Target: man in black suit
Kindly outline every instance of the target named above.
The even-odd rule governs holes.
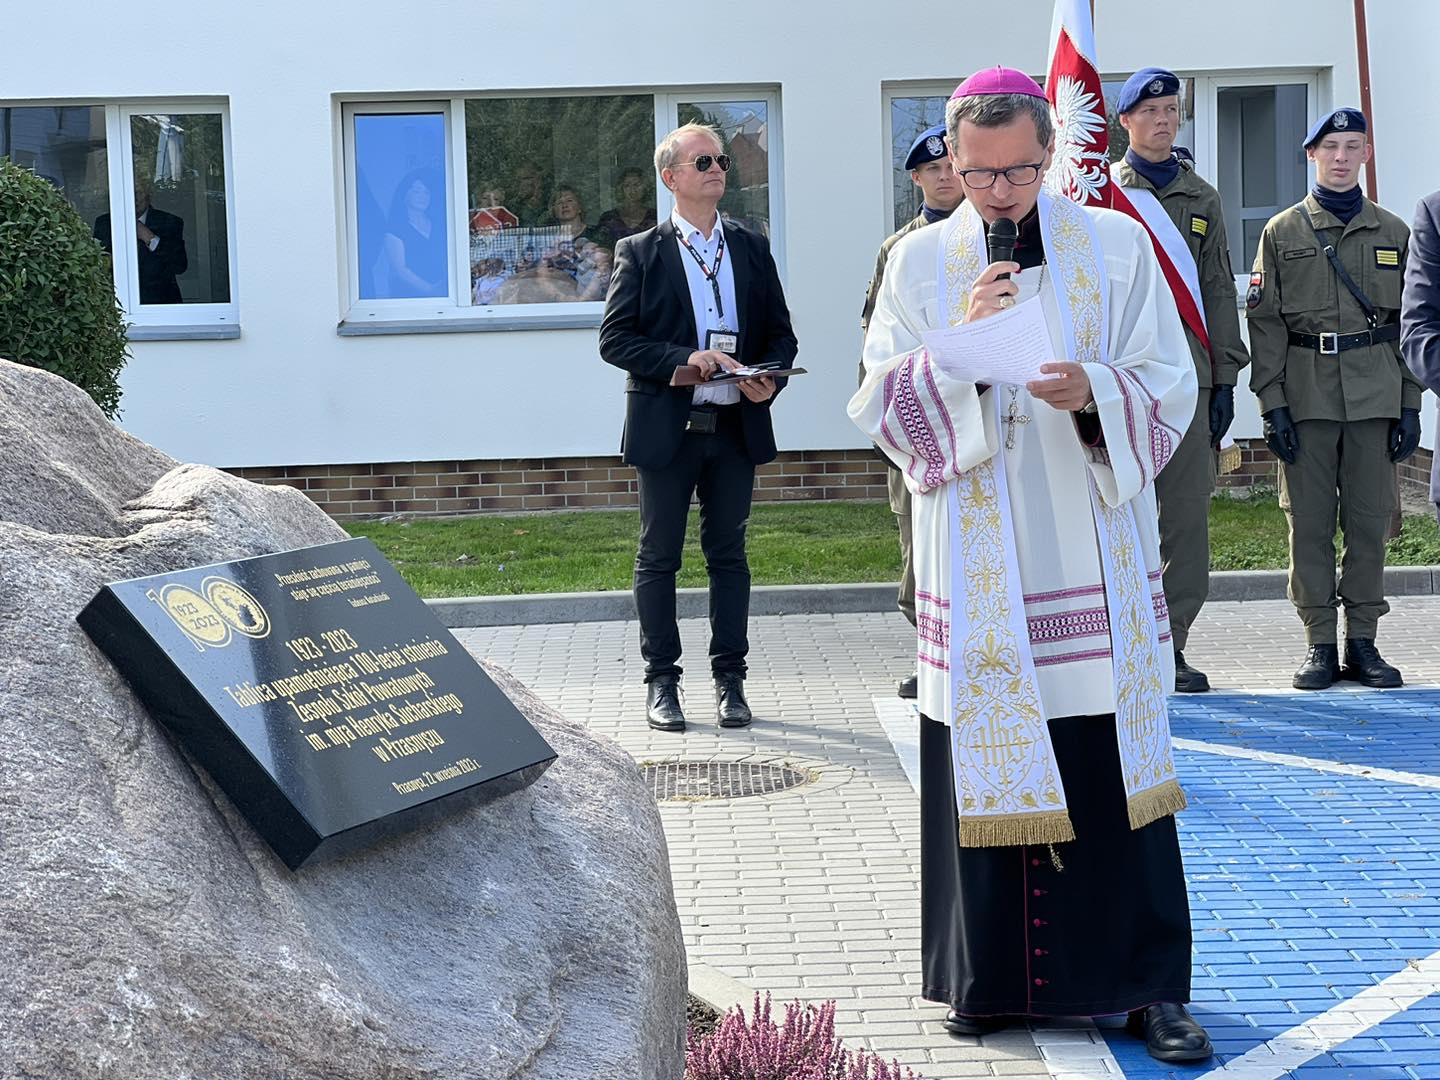
[[[152,184],[145,178],[137,175],[135,182],[137,261],[140,304],[180,304],[183,300],[177,277],[187,271],[188,261],[183,234],[184,219],[151,206]],[[97,218],[92,232],[107,253],[112,253],[111,216],[107,213]]]
[[[655,152],[655,166],[676,200],[673,214],[655,227],[618,241],[599,342],[602,359],[628,372],[622,455],[637,470],[641,525],[634,584],[646,670],[648,723],[659,730],[683,731],[685,722],[679,697],[681,643],[676,621],[675,588],[691,497],[699,492],[701,542],[710,582],[710,658],[716,693],[717,719],[722,726],[744,727],[752,718],[744,693],[750,575],[744,546],[756,466],[773,460],[777,454],[770,413],[777,382],[768,375],[723,385],[675,386],[679,370],[693,368],[701,381],[722,370],[759,365],[793,366],[797,345],[773,258],[764,236],[718,217],[729,163],[718,135],[707,126],[688,124],[667,135]]]
[[[1440,190],[1420,199],[1413,219],[1408,258],[1405,265],[1401,312],[1401,353],[1411,373],[1433,391],[1440,395]],[[1436,450],[1432,466],[1430,494],[1440,516],[1440,448]]]

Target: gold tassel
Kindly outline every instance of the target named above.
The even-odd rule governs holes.
[[[1040,813],[968,816],[959,819],[958,835],[960,847],[981,847],[1035,845],[1064,842],[1075,839],[1073,826],[1066,811]]]
[[[1141,828],[1163,817],[1178,813],[1187,807],[1186,797],[1177,780],[1173,778],[1129,797],[1128,804],[1128,815],[1132,830]]]
[[[1218,474],[1225,475],[1235,472],[1241,467],[1243,454],[1240,445],[1233,443],[1221,449],[1218,454]]]

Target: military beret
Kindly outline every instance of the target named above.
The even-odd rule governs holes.
[[[1180,90],[1180,79],[1169,70],[1153,67],[1149,67],[1137,71],[1123,85],[1116,104],[1117,113],[1126,113],[1145,100],[1153,98],[1178,95]]]
[[[1302,144],[1303,148],[1308,150],[1328,134],[1335,133],[1339,134],[1356,132],[1364,133],[1368,130],[1365,115],[1358,109],[1344,107],[1320,118],[1311,128]]]
[[[938,160],[948,156],[944,140],[946,132],[944,124],[929,128],[921,133],[913,143],[903,165],[906,170],[913,170],[932,161]]]

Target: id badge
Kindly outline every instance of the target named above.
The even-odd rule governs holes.
[[[706,331],[705,346],[706,350],[716,350],[732,357],[738,355],[738,333],[733,331],[712,329]]]

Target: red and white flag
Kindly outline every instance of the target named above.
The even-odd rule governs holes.
[[[1194,264],[1187,248],[1182,245],[1174,257],[1156,232],[1173,223],[1156,218],[1153,225],[1110,177],[1108,123],[1097,64],[1093,22],[1088,0],[1056,0],[1051,33],[1050,65],[1045,86],[1055,124],[1056,152],[1045,183],[1050,192],[1081,204],[1109,207],[1133,217],[1146,231],[1176,302],[1181,319],[1210,353],[1210,345],[1195,274],[1184,275],[1177,264],[1177,257]]]

